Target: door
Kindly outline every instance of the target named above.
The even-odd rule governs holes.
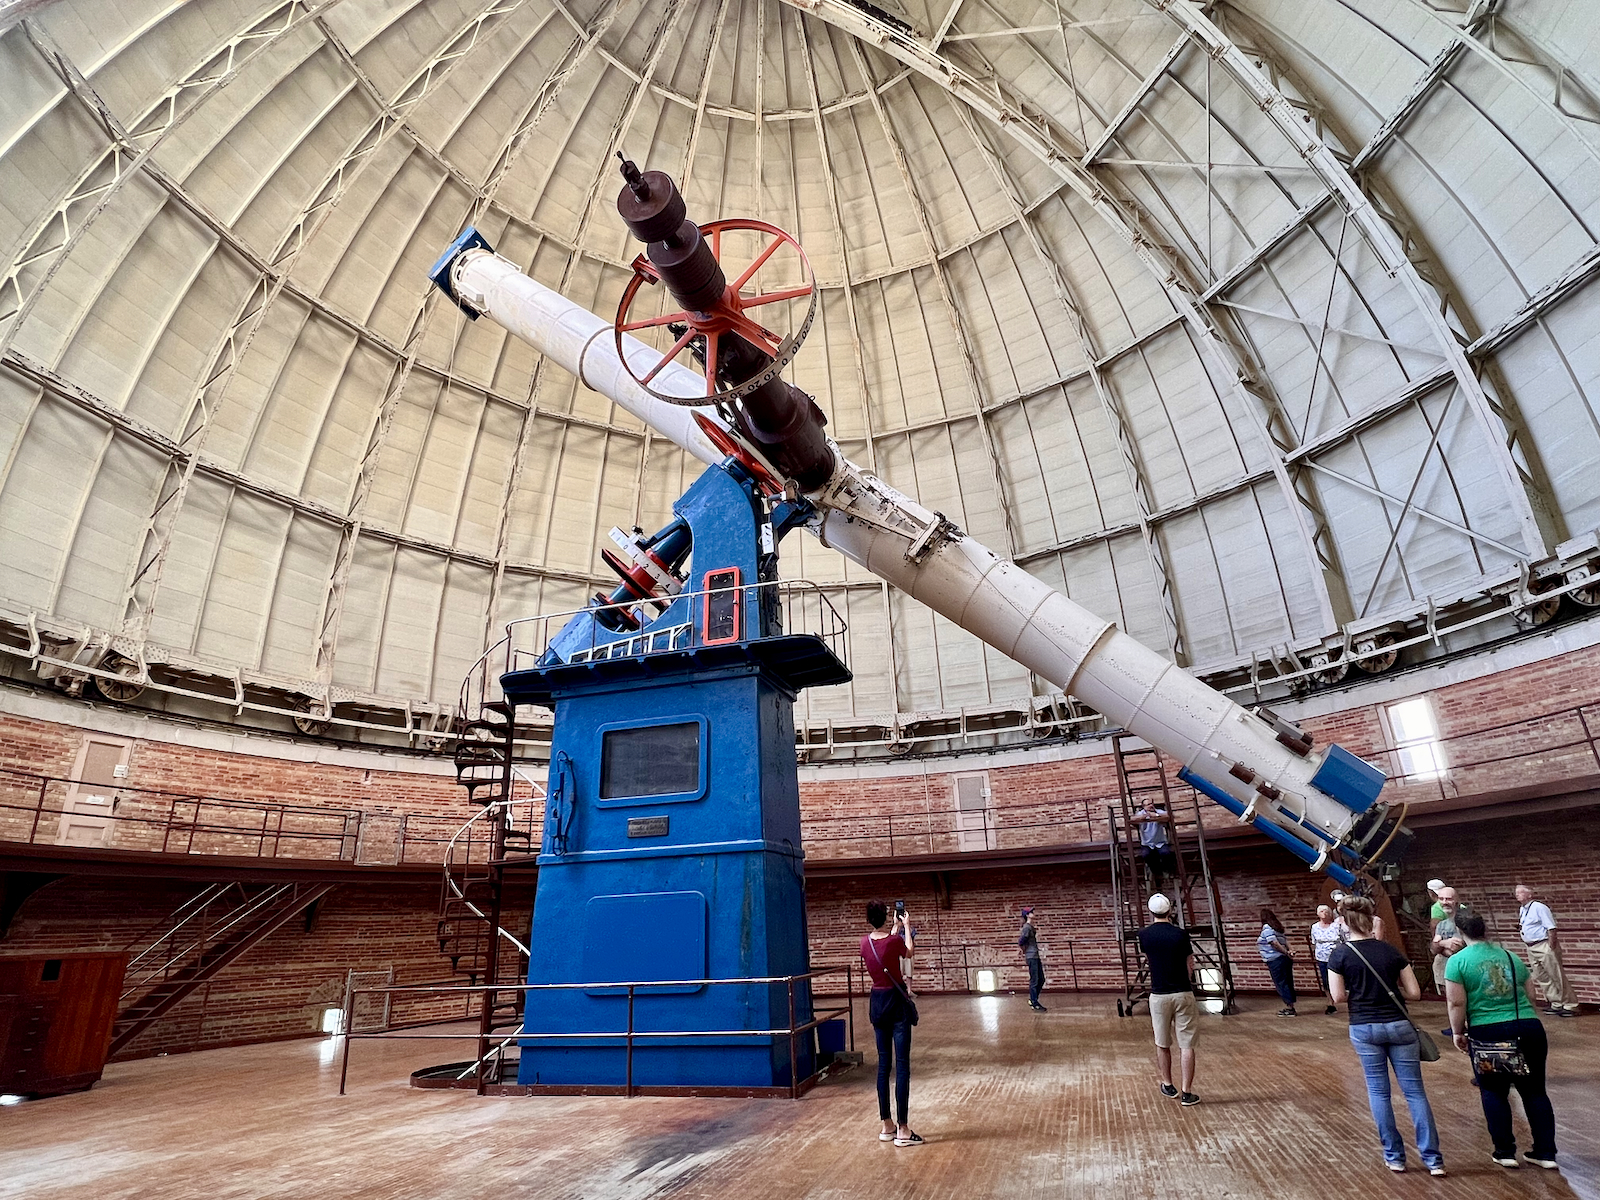
[[[74,782],[69,785],[64,798],[57,839],[58,844],[95,847],[111,845],[114,839],[113,822],[118,799],[118,781],[126,775],[131,741],[89,734],[81,748],[73,774]]]
[[[956,775],[955,781],[957,847],[960,852],[995,849],[995,832],[989,811],[989,788],[986,774]]]

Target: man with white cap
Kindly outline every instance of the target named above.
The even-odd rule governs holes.
[[[1139,933],[1139,942],[1150,969],[1150,1005],[1162,1094],[1188,1107],[1199,1103],[1200,1098],[1192,1091],[1195,1068],[1194,1046],[1197,1034],[1197,1004],[1193,993],[1194,955],[1190,936],[1173,922],[1171,899],[1159,892],[1151,896],[1148,907],[1154,919]],[[1179,1046],[1181,1063],[1181,1091],[1172,1082],[1172,1042]]]

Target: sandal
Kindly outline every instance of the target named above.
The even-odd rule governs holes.
[[[914,1132],[911,1132],[908,1136],[902,1137],[897,1135],[893,1138],[894,1145],[898,1147],[906,1147],[924,1144],[924,1139]]]
[[[892,1133],[880,1131],[879,1136],[879,1141],[894,1141],[896,1135]]]

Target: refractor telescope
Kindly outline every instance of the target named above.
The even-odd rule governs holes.
[[[1303,861],[1351,887],[1356,872],[1397,856],[1411,835],[1381,798],[1383,772],[1338,745],[1318,749],[1309,734],[1266,710],[1248,711],[1019,567],[999,557],[952,523],[846,459],[826,433],[826,418],[812,397],[781,378],[815,318],[818,288],[799,242],[769,223],[735,218],[697,224],[670,176],[623,161],[617,211],[644,247],[612,321],[596,315],[529,278],[470,228],[441,256],[429,277],[472,317],[486,315],[708,465],[734,457],[817,538],[1185,765],[1180,778]],[[762,292],[751,284],[780,253],[794,282]],[[754,240],[763,246],[730,280],[723,249]],[[632,334],[663,327],[675,339],[665,352],[647,345]],[[655,287],[663,287],[673,302],[660,314],[639,315]],[[768,313],[787,314],[789,333],[779,335]],[[635,580],[650,573],[634,558]]]

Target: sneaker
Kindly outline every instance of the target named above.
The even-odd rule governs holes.
[[[1430,1175],[1436,1177],[1444,1177],[1447,1173],[1445,1168],[1441,1165],[1428,1167]]]
[[[1325,1015],[1334,1015],[1337,1011],[1337,1006],[1333,1004],[1328,1004],[1325,1009]]]
[[[1196,1094],[1189,1092],[1183,1092],[1180,1096],[1180,1104],[1183,1106],[1192,1106],[1200,1103],[1200,1097]]]
[[[907,1136],[896,1136],[893,1140],[893,1144],[898,1147],[906,1147],[924,1144],[924,1139],[914,1132],[910,1132]]]
[[[1286,1007],[1279,1010],[1276,1015],[1290,1017],[1297,1016],[1296,1010],[1292,1007]]]
[[[1396,1173],[1403,1173],[1407,1170],[1404,1162],[1387,1162],[1385,1164],[1390,1171]]]
[[[1562,1018],[1574,1018],[1578,1016],[1578,1013],[1574,1010],[1563,1009],[1559,1011],[1558,1016]]]
[[[1041,1004],[1034,1004],[1032,1006],[1035,1011],[1042,1013],[1048,1012],[1047,1007]]]
[[[1558,1015],[1561,1010],[1549,1005],[1546,1005],[1541,1007],[1540,1011],[1547,1015]]]
[[[1177,1088],[1170,1084],[1164,1083],[1160,1085],[1160,1091],[1163,1096],[1169,1098],[1178,1098],[1180,1094]]]
[[[1501,1157],[1491,1154],[1491,1161],[1504,1168],[1511,1169],[1517,1169],[1520,1165],[1514,1157]]]
[[[1535,1156],[1524,1152],[1523,1159],[1526,1161],[1542,1168],[1553,1170],[1558,1169],[1558,1163],[1553,1159],[1548,1159]]]

